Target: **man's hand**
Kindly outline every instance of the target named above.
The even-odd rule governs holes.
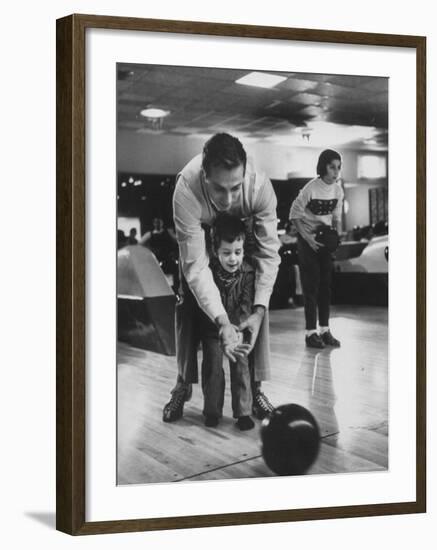
[[[230,322],[221,326],[219,331],[219,335],[221,343],[222,348],[226,356],[231,360],[235,362],[237,357],[233,354],[233,350],[239,342],[239,338],[238,333],[235,327]]]
[[[249,340],[245,343],[247,347],[247,355],[252,350],[255,344],[263,319],[265,310],[263,306],[254,306],[254,312],[242,323],[238,327],[240,331],[244,331],[248,334]]]

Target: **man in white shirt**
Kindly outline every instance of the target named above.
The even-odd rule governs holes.
[[[183,276],[181,285],[182,299],[176,308],[176,345],[178,372],[177,382],[170,400],[164,407],[163,420],[170,423],[182,416],[184,403],[190,399],[192,391],[192,383],[198,383],[197,351],[199,339],[199,331],[196,324],[198,307],[218,326],[223,350],[229,359],[252,352],[249,359],[251,370],[254,414],[261,419],[274,408],[261,390],[261,380],[268,379],[270,374],[268,305],[280,262],[277,231],[276,198],[270,180],[255,168],[238,139],[225,133],[215,135],[206,142],[202,153],[190,161],[178,175],[173,200],[174,220]],[[218,212],[224,211],[236,215],[244,221],[246,228],[246,255],[251,258],[256,269],[254,308],[249,318],[236,329],[230,322],[222,303],[210,269],[208,248],[209,230]],[[239,344],[239,330],[248,335],[247,343]]]

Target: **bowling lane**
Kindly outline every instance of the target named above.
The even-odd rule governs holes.
[[[322,436],[321,451],[309,474],[372,471],[387,469],[388,445],[388,413],[387,308],[337,306],[332,309],[332,332],[342,340],[341,349],[316,351],[305,349],[303,334],[303,311],[287,309],[270,312],[273,379],[262,386],[274,405],[290,402],[298,403],[309,409],[318,420]],[[272,476],[260,456],[259,421],[253,431],[241,432],[235,428],[231,414],[228,367],[226,375],[225,417],[215,430],[203,426],[201,386],[195,386],[192,400],[186,404],[183,420],[170,424],[161,422],[162,409],[174,384],[176,371],[175,358],[132,347],[125,343],[118,344],[118,483],[123,484],[253,477]]]

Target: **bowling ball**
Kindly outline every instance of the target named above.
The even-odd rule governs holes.
[[[315,236],[315,240],[319,242],[324,245],[329,252],[334,252],[338,247],[340,243],[339,235],[336,230],[328,226],[322,225],[317,230]]]
[[[285,476],[299,475],[305,473],[317,458],[320,445],[320,433],[318,425],[313,415],[305,408],[296,404],[288,404],[277,407],[263,422],[261,428],[262,454],[267,466],[278,475]]]

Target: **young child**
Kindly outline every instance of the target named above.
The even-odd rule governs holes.
[[[321,228],[332,227],[340,234],[343,196],[343,190],[337,182],[341,167],[341,156],[335,151],[327,149],[320,154],[317,166],[317,177],[305,185],[291,206],[290,218],[295,225],[298,232],[298,251],[302,285],[303,289],[306,326],[306,346],[316,348],[323,348],[327,346],[339,347],[340,343],[331,333],[329,327],[332,269],[332,257],[330,249],[316,239],[316,234]],[[320,335],[317,330],[317,312],[319,321]]]
[[[244,258],[245,225],[239,218],[226,213],[218,214],[213,226],[212,239],[213,257],[210,264],[215,283],[220,291],[222,302],[231,322],[236,326],[240,325],[252,312],[254,297],[255,269]],[[202,386],[204,397],[204,407],[205,425],[209,427],[217,426],[222,415],[224,400],[225,380],[223,368],[223,356],[217,327],[205,314],[201,312],[200,329],[203,353],[202,368]],[[233,417],[237,419],[237,427],[241,430],[251,430],[255,425],[250,416],[252,409],[252,396],[248,357],[240,353],[235,363],[230,361],[230,373]]]

